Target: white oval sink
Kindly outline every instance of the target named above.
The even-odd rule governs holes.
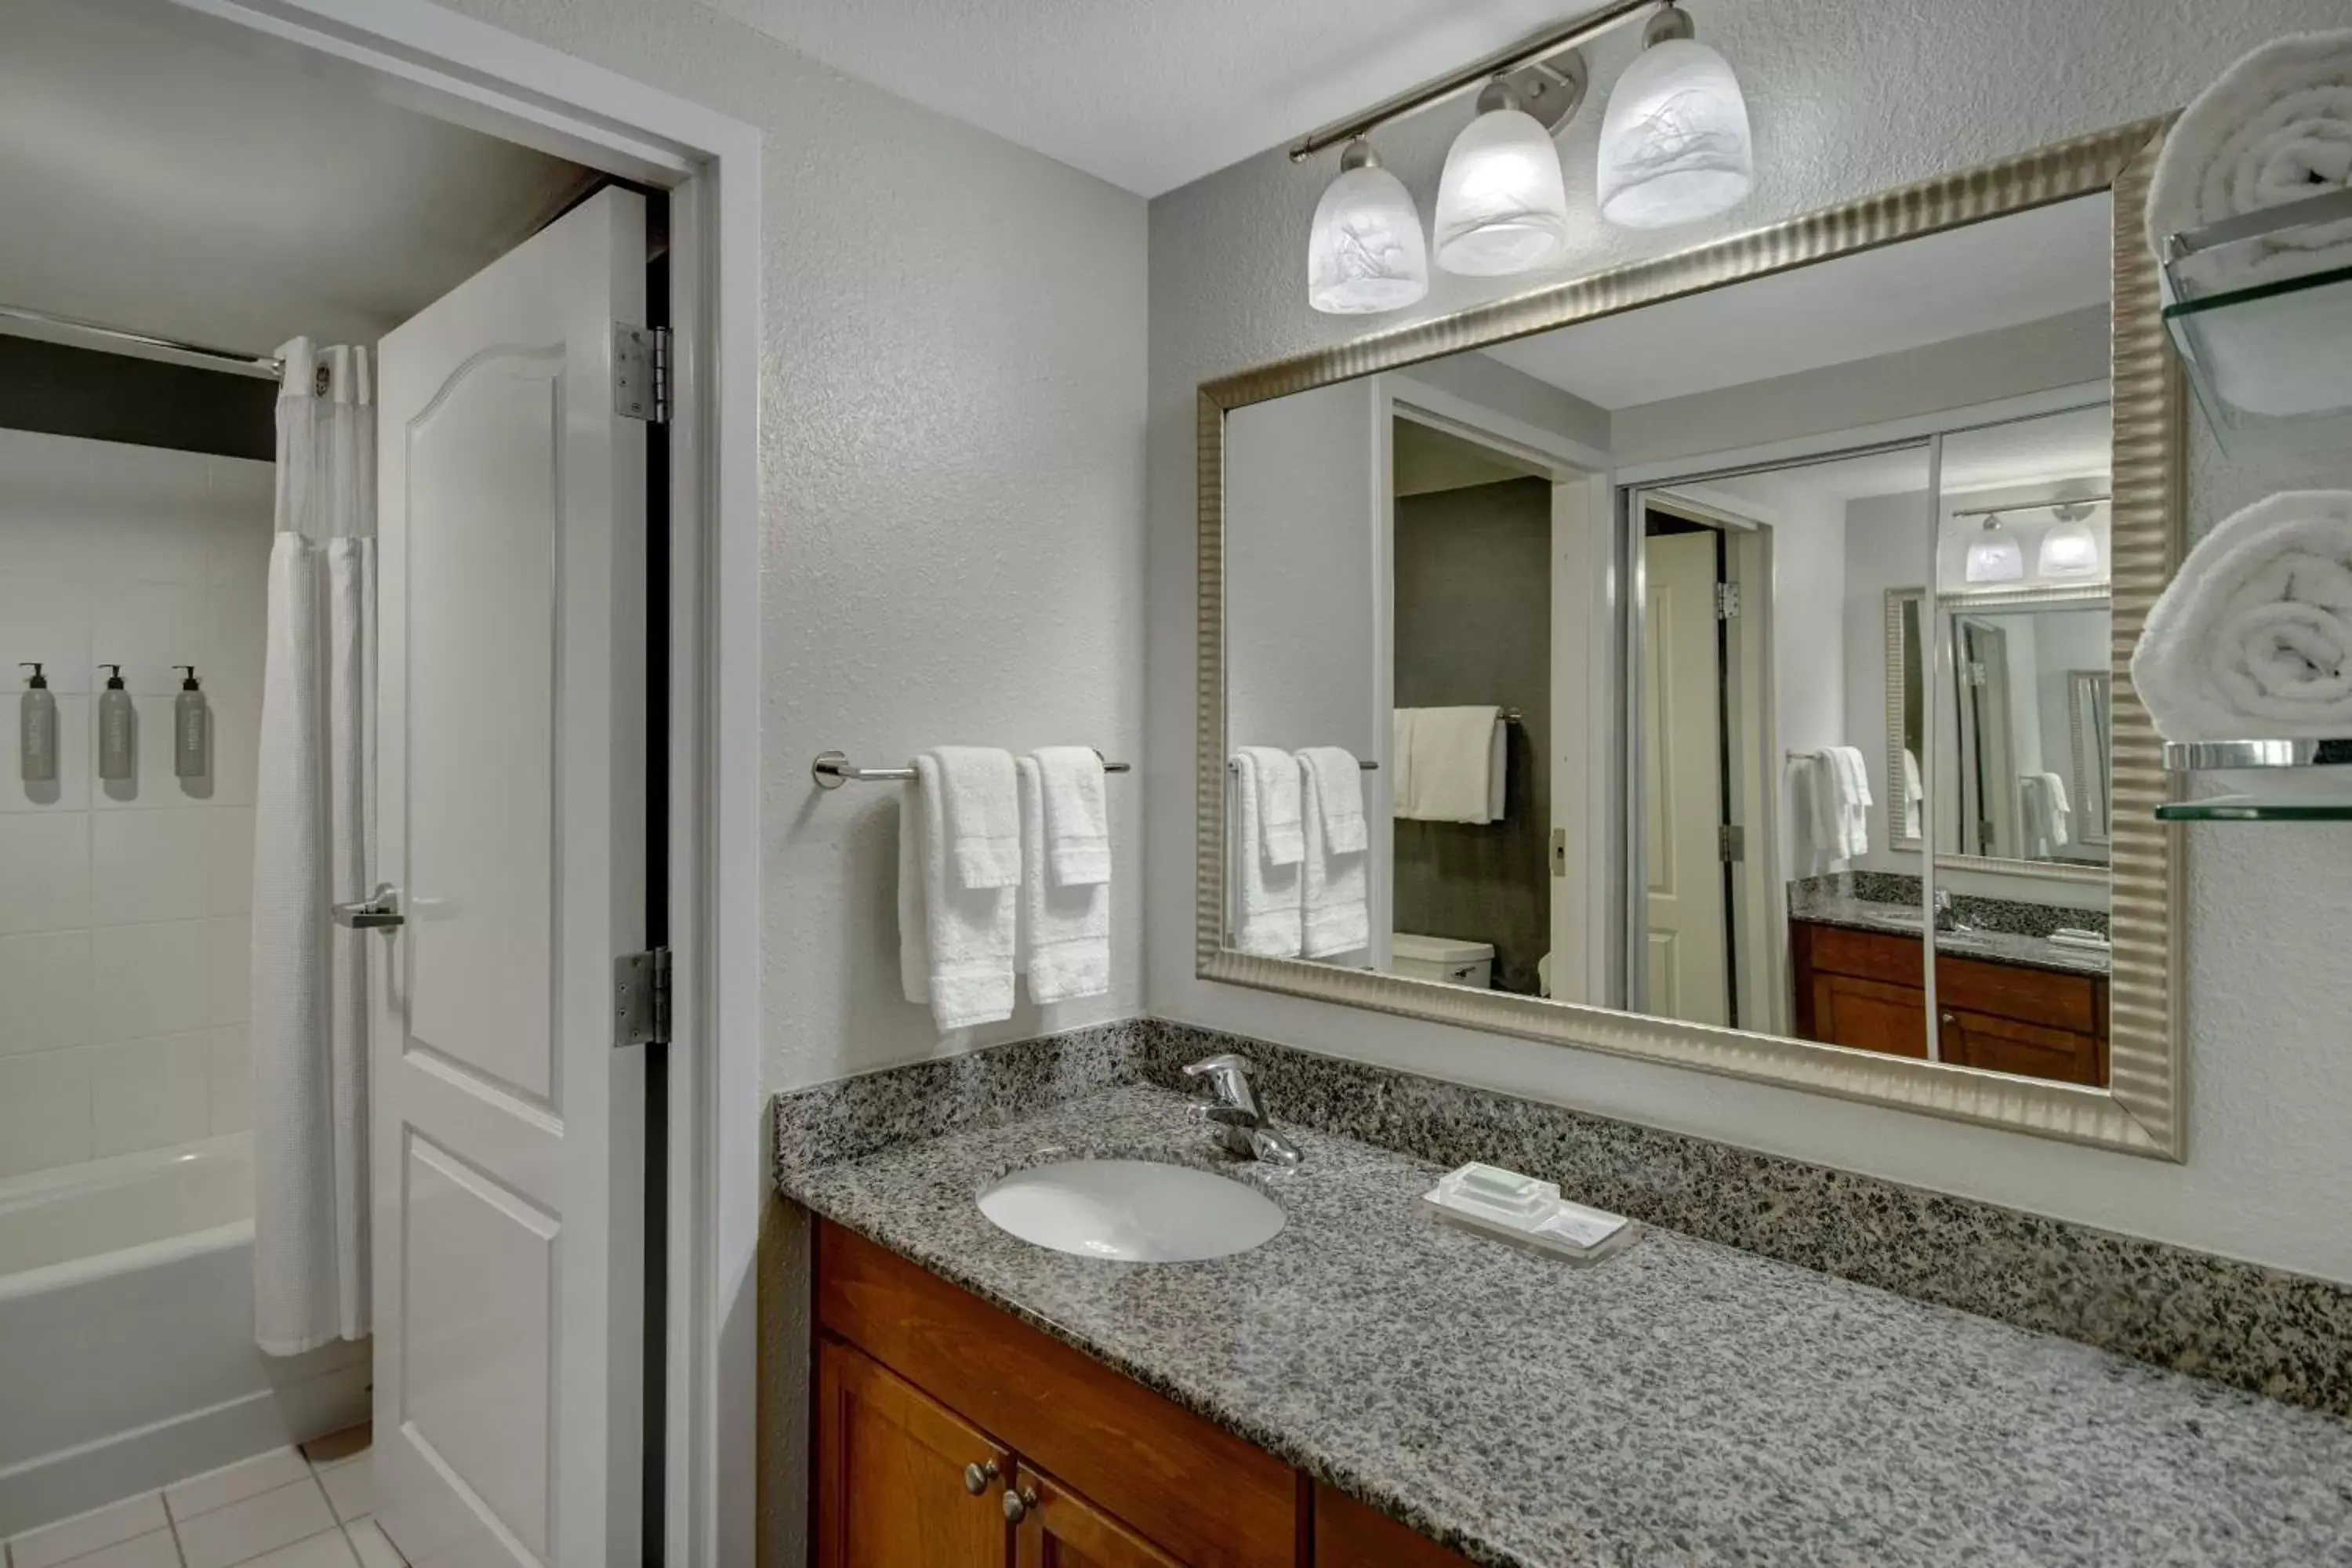
[[[1259,1247],[1281,1231],[1286,1218],[1279,1206],[1248,1185],[1187,1167],[1132,1159],[1068,1161],[1018,1172],[997,1182],[977,1200],[982,1214],[1002,1229],[1036,1245],[1085,1257],[1147,1262],[1192,1261],[1229,1256]]]

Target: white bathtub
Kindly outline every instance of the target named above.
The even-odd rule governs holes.
[[[0,1181],[0,1537],[367,1418],[370,1361],[366,1344],[336,1345],[298,1358],[265,1358],[252,1343],[252,1152],[245,1133]]]

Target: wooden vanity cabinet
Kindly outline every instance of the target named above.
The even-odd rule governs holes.
[[[814,1561],[818,1568],[1462,1568],[1464,1561],[1351,1499],[1321,1489],[1276,1458],[915,1265],[823,1219],[815,1233]]]
[[[1937,1055],[1946,1063],[2094,1086],[2107,1082],[2108,982],[2104,978],[1938,953],[1937,960],[1937,1010],[1935,1023]],[[1790,925],[1796,1032],[1801,1038],[1922,1058],[1929,1054],[1921,939],[1794,920]]]

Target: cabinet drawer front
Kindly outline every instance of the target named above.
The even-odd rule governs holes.
[[[1843,927],[1808,923],[1806,928],[1813,969],[1922,989],[1925,980],[1921,943],[1916,937],[1861,931]]]
[[[2046,1028],[2086,1034],[2097,1033],[2096,981],[2090,977],[1944,956],[1938,960],[1937,973],[1938,1005],[2014,1019]]]
[[[1963,1066],[2095,1086],[2103,1081],[2102,1042],[2095,1036],[2049,1029],[1993,1016],[1950,1009],[1942,1015],[1942,1049],[1944,1060]]]
[[[817,1227],[817,1321],[1127,1523],[1171,1555],[1195,1568],[1294,1568],[1297,1509],[1293,1471],[1273,1457],[887,1250],[824,1220]]]
[[[1315,1491],[1315,1568],[1472,1568],[1468,1559],[1430,1541],[1403,1525],[1346,1495],[1318,1485]]]

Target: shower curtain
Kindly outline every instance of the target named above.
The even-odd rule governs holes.
[[[278,351],[285,366],[277,407],[276,529],[268,575],[268,632],[255,826],[251,1033],[254,1072],[256,1341],[265,1352],[286,1356],[370,1332],[368,966],[382,944],[373,935],[333,925],[331,905],[368,897],[373,858],[375,441],[372,356],[364,347],[319,347],[299,337]]]

